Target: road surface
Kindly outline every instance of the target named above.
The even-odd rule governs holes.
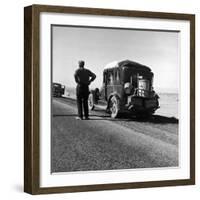
[[[139,121],[134,118],[128,118],[112,119],[102,109],[98,109],[90,113],[90,120],[76,120],[77,112],[75,101],[65,98],[54,98],[52,102],[52,140],[51,168],[52,172],[86,171],[120,169],[144,168],[167,167],[174,167],[178,166],[178,120],[171,118],[155,115],[149,121],[141,120]]]

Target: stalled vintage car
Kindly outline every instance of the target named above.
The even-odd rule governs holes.
[[[159,97],[156,93],[153,88],[153,73],[149,67],[143,65],[133,61],[127,60],[117,62],[113,62],[106,65],[103,72],[103,85],[101,89],[96,88],[95,90],[91,90],[90,92],[88,101],[89,107],[92,111],[94,109],[96,104],[97,104],[101,101],[105,102],[107,106],[107,111],[110,112],[112,118],[116,118],[122,113],[128,112],[134,114],[135,116],[146,117],[153,114],[159,107],[159,103],[158,101]]]
[[[53,96],[56,97],[62,97],[62,95],[64,95],[65,90],[65,86],[60,84],[61,83],[53,83],[53,89],[52,87],[53,92],[52,90],[53,94]]]

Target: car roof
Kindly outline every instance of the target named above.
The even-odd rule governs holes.
[[[54,85],[62,85],[59,83],[53,82]]]
[[[137,69],[141,69],[149,71],[150,71],[152,70],[148,67],[137,62],[129,60],[124,60],[120,61],[114,61],[112,62],[107,64],[104,68],[104,70],[107,70],[115,68],[122,67],[128,65],[131,67],[133,67]]]

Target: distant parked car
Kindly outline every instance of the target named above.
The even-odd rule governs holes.
[[[150,68],[141,64],[129,60],[125,60],[120,62],[113,62],[105,66],[103,73],[103,85],[101,89],[96,88],[95,90],[90,90],[89,100],[88,102],[90,110],[93,110],[95,106],[100,100],[106,102],[107,106],[107,110],[111,115],[112,119],[118,117],[120,113],[128,112],[133,114],[138,117],[142,116],[146,117],[153,114],[159,107],[158,97],[159,97],[156,93],[153,88],[153,73]]]
[[[62,95],[64,95],[65,90],[65,86],[59,83],[53,83],[53,96],[56,97],[62,97]]]

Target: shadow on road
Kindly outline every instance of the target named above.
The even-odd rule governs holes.
[[[77,117],[77,115],[75,114],[53,114],[53,117]]]
[[[137,118],[134,116],[123,115],[118,118],[114,119],[110,118],[110,116],[108,115],[99,115],[91,114],[90,116],[90,120],[99,120],[116,121],[128,121],[143,122],[147,122],[157,124],[165,124],[169,123],[174,124],[178,124],[178,119],[174,117],[168,117],[157,115],[152,115],[151,117],[147,118]],[[75,114],[53,114],[53,117],[77,117],[77,115]]]
[[[168,124],[166,123],[178,124],[179,120],[177,118],[173,117],[169,117],[157,115],[152,115],[151,117],[147,118],[138,118],[140,119],[132,117],[132,120],[139,122],[147,122],[157,124]]]
[[[113,119],[108,115],[103,116],[99,115],[99,117],[106,118],[107,120],[114,121],[128,121],[143,122],[147,122],[157,124],[165,124],[169,123],[174,124],[178,124],[179,120],[178,119],[174,117],[170,117],[158,115],[154,115],[147,117],[141,117],[139,118],[135,116],[130,115],[132,114],[127,114],[127,113],[125,114],[121,114],[117,119]],[[103,111],[101,110],[96,110],[96,109],[94,110],[100,113]],[[97,114],[96,116],[98,116]]]
[[[120,118],[115,119],[111,119],[111,118],[108,120],[115,121],[129,121],[142,122],[146,123],[145,122],[149,123],[158,124],[167,124],[169,123],[174,124],[178,124],[179,120],[177,118],[173,117],[169,117],[157,115],[153,115],[149,117],[137,118],[137,117],[126,114],[127,115],[122,115],[118,117]],[[103,118],[105,117],[103,116],[100,116]],[[105,116],[106,118],[108,118],[108,116]]]
[[[179,120],[178,119],[174,117],[170,117],[158,115],[153,115],[149,117],[141,117],[139,118],[126,113],[127,114],[122,114],[118,117],[120,118],[114,119],[110,118],[110,115],[105,113],[105,109],[95,107],[95,110],[90,112],[92,113],[90,115],[90,120],[99,120],[116,121],[131,121],[147,123],[162,124],[170,124],[168,123],[174,124],[178,124]],[[77,117],[77,114],[53,114],[53,117]],[[63,97],[59,99],[67,100],[71,100],[69,101],[74,104],[76,102],[75,99],[71,99],[66,97]]]

